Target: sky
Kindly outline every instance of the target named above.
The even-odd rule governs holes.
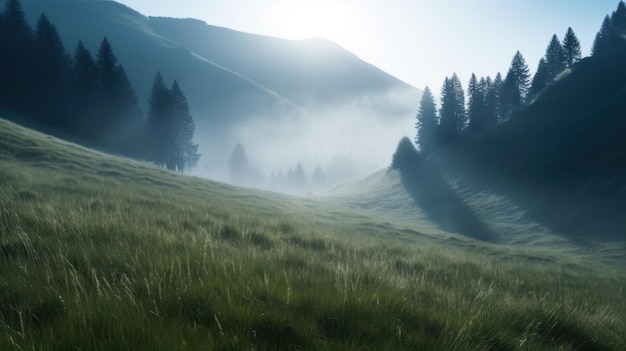
[[[504,76],[517,49],[521,52],[533,73],[552,36],[556,34],[561,39],[570,25],[581,42],[583,56],[589,55],[594,38],[605,16],[616,9],[618,0],[369,0],[117,0],[146,15],[202,19],[209,24],[252,33],[297,40],[312,37],[322,37],[332,40],[366,61],[418,88],[429,86],[437,95],[445,77],[457,73],[465,87],[472,73],[479,76],[494,76],[499,70]]]

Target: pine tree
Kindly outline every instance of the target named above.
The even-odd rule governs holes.
[[[455,73],[451,78],[446,77],[442,88],[440,114],[440,121],[439,128],[442,143],[450,143],[456,140],[463,130],[466,122],[464,93],[460,81]]]
[[[596,35],[593,45],[592,50],[592,55],[597,55],[601,53],[610,48],[611,44],[611,39],[612,35],[611,33],[612,29],[611,20],[608,14],[604,19],[600,31]]]
[[[501,115],[504,120],[508,119],[515,112],[522,108],[529,86],[529,80],[530,76],[529,69],[523,57],[519,51],[517,51],[512,61],[511,66],[503,83],[501,93]]]
[[[571,67],[582,58],[580,43],[573,30],[570,26],[568,29],[563,40],[563,49],[565,53],[566,61],[566,66]]]
[[[240,143],[237,143],[230,157],[229,162],[229,176],[232,183],[242,185],[246,183],[247,176],[250,165],[249,165],[244,146]]]
[[[144,152],[146,159],[159,166],[165,167],[169,164],[167,155],[170,146],[173,142],[170,131],[173,130],[172,121],[172,110],[171,95],[164,82],[161,73],[157,72],[153,83],[148,113],[145,130],[145,141]]]
[[[502,75],[498,72],[496,76],[489,86],[488,91],[486,95],[486,107],[488,118],[490,125],[494,125],[503,121],[501,113],[501,93],[503,84]]]
[[[612,13],[611,20],[611,24],[612,28],[611,33],[611,43],[614,44],[626,40],[626,4],[622,1],[620,1],[616,10]]]
[[[303,193],[307,191],[307,180],[306,175],[304,169],[301,164],[302,163],[298,163],[295,170],[293,174],[293,183],[294,191],[299,193]]]
[[[32,112],[38,119],[47,124],[66,131],[71,128],[69,116],[71,58],[67,54],[59,36],[55,26],[50,23],[45,15],[41,15],[37,24],[35,35],[36,64],[34,68],[34,74],[38,83],[30,94],[33,101],[37,101],[36,110]]]
[[[321,167],[317,165],[314,171],[311,179],[310,190],[313,191],[318,191],[326,189],[328,187],[328,183],[324,172]]]
[[[416,118],[416,127],[417,131],[416,142],[419,146],[421,152],[427,153],[436,148],[438,127],[437,114],[436,107],[432,93],[428,86],[424,90]]]
[[[193,138],[195,126],[192,116],[191,116],[186,98],[176,81],[174,81],[171,91],[173,106],[173,111],[175,115],[175,129],[176,135],[175,139],[176,155],[175,164],[178,171],[183,172],[194,167],[201,156],[197,153],[198,145],[193,143]]]
[[[95,119],[94,112],[95,108],[98,80],[98,71],[92,56],[90,52],[86,49],[80,40],[75,50],[73,57],[73,75],[72,90],[71,94],[73,98],[71,116],[72,120],[69,131],[82,138],[88,139],[91,126]]]
[[[477,133],[483,131],[488,127],[488,123],[486,121],[486,107],[485,90],[486,81],[483,77],[479,82],[474,73],[472,73],[468,87],[468,106],[467,115],[469,120],[468,131],[470,133]]]
[[[539,62],[537,70],[533,78],[528,94],[527,100],[530,102],[539,95],[540,92],[548,85],[549,81],[549,74],[546,62],[542,57]]]
[[[558,38],[555,33],[551,39],[546,51],[545,57],[545,61],[546,69],[548,74],[547,79],[549,83],[551,81],[566,68],[567,64],[567,58],[566,53],[563,48]]]
[[[27,21],[19,0],[6,0],[3,16],[1,40],[0,61],[0,67],[10,68],[2,70],[3,74],[0,78],[0,100],[5,106],[18,112],[31,114],[33,106],[30,95],[33,89],[36,89],[37,81],[32,71],[34,65],[34,39],[33,32]]]

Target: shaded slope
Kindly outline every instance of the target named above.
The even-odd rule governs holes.
[[[475,183],[509,197],[528,211],[527,216],[548,226],[563,235],[584,238],[625,240],[626,217],[621,214],[626,205],[626,110],[626,48],[621,46],[599,56],[585,59],[575,66],[570,74],[549,86],[533,104],[521,111],[510,121],[484,134],[471,138],[432,157],[454,168],[454,173],[468,177]]]

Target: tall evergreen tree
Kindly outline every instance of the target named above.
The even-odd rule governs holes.
[[[195,127],[193,119],[190,113],[187,100],[176,80],[174,82],[171,91],[173,106],[173,112],[175,116],[175,130],[176,134],[175,141],[176,153],[175,164],[178,171],[183,172],[192,168],[196,165],[201,155],[197,154],[198,145],[193,143],[193,138]]]
[[[580,60],[582,56],[580,43],[573,30],[570,26],[568,29],[563,40],[563,49],[565,53],[566,60],[566,66],[571,67]]]
[[[611,20],[611,24],[612,28],[611,33],[611,39],[612,43],[615,43],[626,40],[626,5],[624,1],[620,1],[616,10],[612,13]]]
[[[470,133],[477,133],[484,130],[488,127],[488,123],[486,120],[486,108],[485,89],[486,81],[483,77],[479,82],[474,73],[472,73],[468,87],[468,104],[467,115],[469,120],[468,131]]]
[[[465,105],[464,93],[460,82],[456,73],[450,78],[445,78],[443,87],[442,88],[440,114],[440,122],[439,126],[441,142],[446,143],[452,142],[458,138],[465,127],[466,122]]]
[[[549,81],[549,74],[547,65],[545,59],[541,58],[539,62],[537,70],[532,80],[528,94],[527,100],[530,102],[539,95],[540,92],[548,85]]]
[[[556,34],[553,35],[549,44],[546,51],[545,58],[545,62],[546,68],[548,75],[548,82],[552,81],[552,80],[566,68],[567,64],[567,60],[566,53],[563,48]]]
[[[501,110],[501,94],[503,83],[502,77],[499,71],[496,76],[489,86],[488,91],[486,95],[486,108],[490,123],[494,125],[503,121]]]
[[[100,46],[96,60],[96,65],[98,72],[98,88],[96,113],[92,131],[93,138],[103,147],[109,150],[125,154],[135,154],[137,145],[133,145],[137,140],[137,134],[143,118],[136,96],[122,66],[118,64],[117,59],[106,36]]]
[[[163,80],[161,73],[157,72],[153,83],[148,113],[145,130],[145,139],[144,153],[146,158],[157,165],[163,167],[172,167],[172,162],[168,159],[169,147],[173,142],[170,132],[173,130],[172,109],[171,95]]]
[[[596,35],[593,45],[592,50],[592,55],[597,55],[603,52],[612,45],[610,44],[611,32],[611,23],[610,16],[606,15],[603,21],[600,31]]]
[[[11,68],[2,70],[3,74],[0,78],[0,100],[6,107],[22,113],[31,113],[33,106],[30,96],[31,91],[36,88],[37,82],[32,71],[34,64],[34,38],[32,29],[28,23],[19,0],[6,0],[3,16],[1,38],[0,67]]]
[[[416,127],[417,131],[416,142],[419,146],[421,152],[427,153],[436,147],[437,142],[438,124],[436,107],[432,93],[429,87],[426,87],[423,92],[416,118]]]
[[[250,166],[246,154],[244,146],[240,143],[237,143],[229,159],[229,176],[232,183],[242,185],[246,183],[247,176]]]
[[[522,108],[529,86],[529,80],[530,76],[529,69],[523,57],[519,51],[517,51],[512,61],[511,66],[503,83],[501,93],[501,115],[504,120],[508,119],[515,112]]]
[[[71,59],[67,54],[59,36],[55,26],[50,23],[45,15],[41,15],[37,23],[35,39],[36,64],[34,68],[34,74],[38,83],[30,94],[33,99],[38,102],[34,113],[39,119],[48,124],[67,131],[70,127],[69,113],[70,89]]]
[[[75,50],[73,57],[73,70],[72,95],[73,99],[71,115],[72,121],[70,131],[76,135],[83,138],[88,138],[91,124],[95,122],[95,118],[94,113],[97,95],[98,81],[98,71],[90,51],[86,49],[80,40]]]

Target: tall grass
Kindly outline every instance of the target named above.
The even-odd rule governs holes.
[[[162,171],[150,166],[81,149],[0,121],[0,349],[5,350],[290,350],[626,350],[626,303],[624,263],[618,256],[609,260],[599,252],[585,255],[565,255],[559,250],[484,244],[452,235],[442,235],[335,205],[327,199],[297,198],[246,190]]]

